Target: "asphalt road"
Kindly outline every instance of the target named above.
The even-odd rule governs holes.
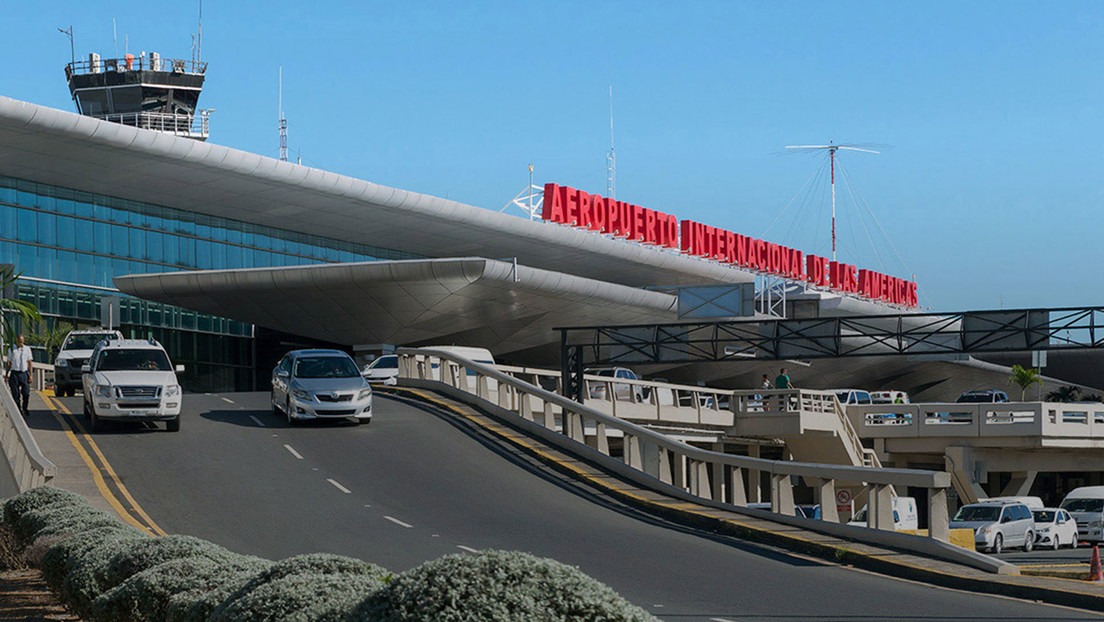
[[[370,425],[335,423],[292,427],[270,411],[267,394],[186,395],[182,430],[174,434],[137,425],[113,426],[93,439],[140,505],[164,531],[201,537],[236,551],[274,559],[310,552],[328,552],[365,559],[398,572],[443,555],[483,549],[521,550],[577,566],[664,620],[1040,620],[1099,619],[1099,615],[1021,601],[970,594],[881,577],[730,539],[696,533],[644,515],[590,493],[539,464],[487,444],[433,411],[377,395],[375,419]],[[72,411],[80,412],[80,397],[60,400]]]

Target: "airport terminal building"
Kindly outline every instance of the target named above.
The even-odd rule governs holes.
[[[71,64],[66,72],[81,115],[0,96],[0,259],[22,273],[14,295],[35,303],[49,323],[99,324],[104,297],[119,297],[122,329],[129,337],[156,337],[187,370],[182,380],[188,390],[264,390],[271,365],[287,349],[304,344],[329,344],[367,355],[401,345],[457,344],[487,347],[507,363],[556,366],[559,357],[557,326],[655,323],[755,315],[806,318],[863,313],[900,313],[916,307],[916,284],[656,210],[554,184],[545,185],[543,219],[528,219],[211,144],[205,117],[195,111],[198,92],[181,107],[169,87],[197,88],[194,78],[205,69],[167,60],[140,66],[96,59]],[[963,361],[931,362],[921,374],[914,363],[856,360],[820,368],[806,387],[878,386],[892,377],[896,388],[938,388],[946,394],[972,387],[995,373],[989,366]],[[744,363],[658,370],[669,379],[720,386],[751,386],[775,365]],[[149,101],[160,101],[167,112],[149,112]],[[144,88],[143,94],[120,95],[125,88]]]

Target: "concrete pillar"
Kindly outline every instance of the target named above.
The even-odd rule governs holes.
[[[672,462],[673,454],[665,448],[660,448],[659,453],[659,478],[662,483],[673,484]]]
[[[1011,473],[1011,479],[1001,492],[999,496],[1024,496],[1028,495],[1038,473],[1037,471],[1023,471]]]
[[[660,447],[654,443],[641,439],[637,442],[641,454],[642,470],[646,473],[658,479],[660,475]]]
[[[867,511],[867,526],[871,528],[894,531],[893,508],[893,498],[891,486],[876,484],[871,484],[866,487],[868,492]]]
[[[928,489],[929,537],[945,542],[949,542],[949,513],[946,489]]]
[[[711,492],[711,498],[720,501],[724,501],[726,497],[725,492],[725,473],[726,467],[723,463],[717,462],[712,462],[710,470]],[[714,443],[712,447],[713,452],[724,453],[725,443]]]
[[[795,508],[791,479],[789,475],[773,474],[771,480],[771,505],[772,511],[787,516],[793,516]]]
[[[731,504],[739,506],[746,506],[748,502],[747,497],[746,489],[744,481],[744,471],[741,467],[733,466],[730,467],[731,477]]]
[[[839,518],[835,498],[835,481],[831,479],[821,479],[817,478],[810,482],[814,488],[817,500],[821,508],[821,519],[833,523],[839,523]]]
[[[747,499],[747,503],[755,503],[762,502],[761,477],[759,470],[749,469],[748,474]],[[748,456],[754,458],[760,458],[760,446],[756,444],[748,445]]]

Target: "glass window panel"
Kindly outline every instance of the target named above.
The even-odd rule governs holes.
[[[93,217],[93,207],[88,197],[81,198],[79,197],[74,200],[75,215],[87,218]]]
[[[75,249],[82,251],[92,251],[95,245],[94,234],[94,225],[91,221],[83,220],[75,220],[75,226],[76,230],[75,235],[76,239]]]
[[[11,239],[17,239],[17,210],[7,207],[0,207],[0,237]]]
[[[62,248],[69,249],[74,249],[76,241],[76,227],[74,219],[67,217],[57,217],[56,221],[57,233],[57,245]]]
[[[70,198],[59,198],[57,201],[57,206],[56,211],[60,214],[70,215],[75,214],[76,209],[74,201]]]
[[[240,244],[242,241],[242,234],[240,230],[236,225],[232,225],[231,227],[226,230],[226,241],[230,243],[236,244]]]
[[[56,215],[49,213],[36,213],[37,229],[37,239],[39,243],[55,247],[57,238],[56,233]]]
[[[116,257],[126,257],[130,256],[129,249],[129,235],[128,228],[120,225],[111,225],[111,236],[112,240],[111,249],[111,254]]]
[[[15,263],[15,243],[8,241],[0,241],[0,263]]]
[[[188,267],[195,267],[196,254],[195,247],[195,240],[190,238],[180,237],[177,244],[178,250],[178,256],[179,264]]]
[[[24,242],[37,242],[37,223],[35,217],[35,212],[28,210],[18,210],[17,239]]]
[[[11,203],[15,203],[17,200],[17,193],[14,188],[6,187],[0,187],[0,202]]]
[[[195,266],[200,269],[211,269],[212,263],[212,258],[211,243],[205,239],[200,239],[195,241]]]
[[[36,276],[47,279],[57,280],[57,253],[54,248],[40,247],[36,247],[36,259],[38,266],[38,272]]]
[[[61,250],[58,253],[58,280],[69,282],[77,282],[78,278],[77,265],[77,255],[71,251]]]
[[[129,240],[129,245],[130,257],[137,259],[149,259],[146,244],[148,232],[138,228],[131,228],[128,230]]]
[[[244,267],[243,264],[243,249],[239,246],[229,246],[227,249],[227,265],[226,267],[231,269]]]
[[[170,265],[175,266],[179,265],[179,261],[178,244],[168,234],[159,234],[161,240],[157,247],[160,249],[163,255],[163,262]]]
[[[94,233],[92,250],[103,253],[108,252],[111,247],[111,225],[100,222],[94,222],[93,227]]]
[[[83,255],[78,253],[76,266],[77,272],[77,277],[76,282],[83,284],[95,284],[95,268],[94,258],[89,255]]]
[[[17,257],[15,268],[15,272],[22,272],[27,276],[38,276],[37,259],[34,246],[23,244],[18,244],[16,253]]]

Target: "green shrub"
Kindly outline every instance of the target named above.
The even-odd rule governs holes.
[[[75,613],[82,617],[90,616],[91,603],[104,591],[105,577],[110,560],[117,554],[153,538],[140,531],[120,525],[104,527],[69,536],[47,551],[43,561],[43,573],[48,583],[58,591],[61,597]]]
[[[279,561],[228,596],[210,613],[210,620],[231,622],[239,620],[284,619],[283,615],[295,611],[301,611],[307,603],[316,602],[320,613],[334,607],[346,614],[370,591],[380,586],[390,573],[384,568],[358,559],[330,554],[306,554]],[[340,585],[350,586],[351,594],[338,589]],[[335,577],[339,580],[331,581],[326,578]]]
[[[153,620],[166,620],[169,616],[170,602],[175,596],[190,604],[202,595],[225,585],[237,586],[268,568],[271,562],[259,558],[231,553],[228,557],[217,559],[202,556],[171,559],[135,574],[99,596],[92,604],[92,619],[114,622],[143,622]],[[201,619],[206,619],[208,614],[204,613]]]
[[[14,526],[24,514],[31,511],[59,505],[89,505],[85,498],[73,492],[51,486],[41,486],[17,495],[6,500],[3,505],[3,517],[6,524]]]
[[[552,560],[517,552],[489,551],[474,555],[450,555],[428,562],[401,574],[364,600],[350,619],[359,621],[408,622],[427,620],[442,622],[473,620],[511,622],[517,620],[540,622],[587,620],[628,621],[656,620],[649,613],[625,601],[610,588],[574,568]]]
[[[51,536],[63,536],[102,527],[122,524],[119,520],[105,512],[90,507],[70,506],[61,506],[32,511],[25,514],[14,531],[18,542],[25,546],[42,537]]]
[[[221,606],[209,618],[210,622],[257,622],[273,620],[284,622],[345,622],[365,596],[382,587],[385,573],[373,575],[363,574],[301,574],[286,576],[261,585]]]
[[[226,572],[213,574],[209,583],[196,589],[183,591],[170,596],[165,617],[167,622],[207,622],[215,609],[223,603],[226,599],[266,570],[272,565],[271,561],[263,560],[256,569],[243,568],[240,572]]]
[[[145,570],[175,559],[198,558],[207,559],[218,562],[231,562],[242,556],[210,542],[190,536],[171,535],[142,540],[125,549],[118,552],[110,559],[104,571],[101,586],[106,590]]]
[[[102,515],[103,513],[95,509],[81,496],[74,499],[60,499],[54,498],[52,503],[43,503],[35,505],[23,504],[19,512],[11,512],[11,518],[5,518],[5,524],[10,526],[18,544],[25,546],[35,539],[37,532],[48,526],[53,522],[76,516],[95,515]]]

